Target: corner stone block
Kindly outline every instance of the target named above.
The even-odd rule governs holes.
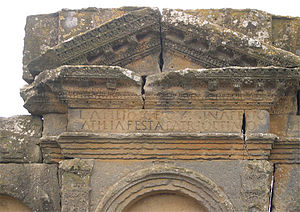
[[[43,136],[56,136],[66,131],[67,125],[67,116],[64,114],[47,114],[43,116],[44,120],[43,125]]]
[[[246,133],[268,133],[270,129],[270,117],[268,112],[264,110],[247,110],[245,111],[246,125]]]
[[[275,181],[273,195],[272,207],[272,211],[276,212],[287,211],[300,211],[300,179],[299,175],[300,171],[300,164],[278,164],[276,165],[275,174]]]
[[[271,178],[273,170],[272,163],[262,160],[257,160],[251,161],[244,165],[243,171],[241,175],[241,190],[240,197],[245,203],[243,211],[268,211],[269,204],[270,186]]]
[[[298,115],[289,115],[288,118],[287,135],[287,136],[300,138],[300,116]]]
[[[94,162],[93,160],[83,159],[74,159],[70,160],[65,160],[60,162],[59,167],[60,171],[61,187],[61,212],[78,211],[89,211],[90,203],[90,193],[91,189],[90,182],[91,173],[93,168]]]
[[[60,211],[60,200],[59,187],[57,175],[57,165],[39,164],[0,164],[0,193],[11,197],[19,200],[27,206],[34,212],[47,212]],[[1,206],[0,209],[1,212]]]
[[[15,116],[8,118],[0,118],[0,162],[27,163],[37,162],[41,162],[41,154],[40,149],[38,145],[42,132],[42,122],[40,117],[34,116]]]

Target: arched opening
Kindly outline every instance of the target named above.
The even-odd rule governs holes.
[[[150,168],[142,169],[129,174],[118,182],[108,189],[106,194],[101,198],[95,211],[100,212],[106,211],[107,212],[123,211],[127,212],[144,211],[142,212],[153,211],[157,212],[161,211],[168,212],[186,211],[197,212],[216,211],[225,212],[234,211],[232,204],[225,194],[216,184],[206,177],[190,170],[180,167],[173,167],[156,165]],[[178,210],[182,208],[185,210]]]
[[[190,212],[208,212],[208,210],[196,200],[190,197],[180,194],[176,193],[161,192],[157,193],[151,193],[137,200],[130,204],[125,208],[124,212],[142,212],[140,211],[147,212],[185,212],[183,211]]]
[[[31,212],[30,208],[28,207],[20,201],[16,199],[6,195],[1,195],[0,193],[0,212]]]

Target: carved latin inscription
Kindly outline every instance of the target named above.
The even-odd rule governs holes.
[[[133,132],[150,133],[187,132],[197,133],[208,132],[224,132],[237,133],[241,132],[243,111],[239,110],[172,110],[152,110],[148,109],[144,110],[114,109],[69,109],[68,126],[68,131],[78,131],[100,133],[120,133]]]

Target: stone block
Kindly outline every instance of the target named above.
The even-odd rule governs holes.
[[[267,111],[263,110],[245,110],[246,128],[246,133],[269,133],[270,127],[270,119],[269,114]]]
[[[93,167],[94,160],[74,159],[72,160],[64,160],[60,162],[59,167],[60,176],[61,182],[61,212],[78,211],[89,211],[90,195],[91,186],[90,183],[90,178]]]
[[[294,53],[295,54],[300,55],[300,36],[299,38],[300,32],[300,18],[298,17],[286,17],[273,15],[272,18],[272,38],[273,44],[274,46]]]
[[[271,114],[270,117],[270,133],[277,134],[275,135],[282,136],[286,136],[286,130],[287,126],[288,116],[287,114]]]
[[[1,194],[9,196],[19,200],[29,207],[32,211],[37,212],[47,212],[60,211],[60,194],[58,181],[57,174],[57,165],[37,164],[0,164],[0,188]]]
[[[275,168],[274,183],[273,197],[272,206],[272,211],[276,212],[287,211],[299,211],[300,209],[300,179],[299,175],[300,171],[300,165],[298,164],[276,164]]]
[[[288,137],[293,137],[300,138],[300,115],[289,115],[288,118],[287,129],[286,133]]]
[[[33,59],[46,52],[47,49],[58,44],[58,13],[52,13],[54,14],[36,15],[28,16],[26,21],[25,32],[24,45],[23,60],[23,64],[26,65]]]
[[[0,162],[28,163],[37,162],[41,162],[41,154],[39,146],[39,140],[41,136],[42,130],[42,122],[40,117],[34,116],[16,116],[8,118],[0,118]]]
[[[67,115],[63,114],[47,114],[43,115],[43,136],[56,136],[66,131],[67,125]]]

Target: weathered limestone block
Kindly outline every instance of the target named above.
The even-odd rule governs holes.
[[[275,169],[275,181],[273,195],[272,207],[272,211],[276,212],[287,211],[291,212],[292,211],[299,211],[300,209],[300,179],[299,175],[300,171],[300,165],[298,164],[276,164]]]
[[[272,149],[274,144],[278,138],[276,135],[268,133],[247,133],[244,138],[244,146],[245,150],[243,159],[256,159],[260,160],[261,159],[265,159],[265,160],[269,159],[271,152]]]
[[[28,16],[26,20],[25,32],[24,45],[23,60],[23,64],[26,65],[33,59],[46,52],[49,48],[58,44],[58,13],[51,14],[37,15]]]
[[[38,146],[42,131],[42,122],[40,117],[34,116],[16,116],[8,118],[0,118],[0,162],[19,162],[25,163],[40,162],[41,160],[41,154],[39,146]]]
[[[277,135],[281,137],[282,136],[286,136],[287,126],[288,119],[288,115],[286,114],[274,114],[270,115],[270,133],[276,134]]]
[[[40,143],[43,159],[43,163],[57,163],[62,160],[64,159],[61,152],[61,148],[58,143],[57,140],[58,140],[58,136],[44,136],[40,139],[41,141],[41,143]]]
[[[89,211],[90,203],[90,192],[91,188],[90,181],[91,174],[93,167],[93,160],[74,159],[72,160],[65,160],[60,162],[59,167],[60,174],[61,194],[61,211],[64,212],[74,211],[78,212],[85,211]]]
[[[299,131],[300,123],[300,115],[278,115],[274,117],[278,119],[273,118],[275,123],[272,130],[274,134],[275,133],[281,137],[276,140],[272,149],[270,159],[275,163],[300,163],[300,129]]]
[[[124,162],[96,161],[93,169],[93,173],[91,177],[91,211],[105,207],[106,203],[115,207],[118,202],[120,206],[134,202],[136,195],[142,196],[152,193],[150,192],[164,193],[172,189],[172,186],[168,186],[168,182],[172,181],[176,189],[175,193],[179,191],[184,192],[188,188],[194,191],[195,187],[190,187],[190,182],[186,176],[193,176],[195,186],[198,182],[202,182],[202,190],[190,197],[197,199],[197,195],[204,191],[208,192],[204,196],[208,193],[215,197],[213,193],[221,188],[223,194],[223,201],[217,201],[209,207],[216,207],[211,211],[224,211],[218,208],[222,204],[227,203],[227,207],[230,207],[229,211],[248,211],[255,208],[259,211],[267,211],[269,198],[270,183],[272,172],[272,164],[266,161],[253,161],[237,160],[235,161],[204,161],[206,162],[194,161],[158,162],[147,161],[135,162]],[[211,186],[215,184],[214,191],[205,190],[210,186],[204,186],[208,181]],[[206,205],[210,198],[202,200],[201,204]],[[151,186],[145,186],[147,182],[151,182]],[[172,179],[169,179],[169,173],[172,173]],[[137,191],[135,185],[141,185]],[[125,194],[127,198],[123,200],[122,195]],[[159,187],[162,183],[164,186]],[[176,181],[180,178],[180,182]]]
[[[273,167],[271,163],[267,161],[261,160],[263,161],[249,161],[248,164],[244,164],[243,170],[241,173],[241,187],[240,196],[244,203],[244,211],[267,211],[269,207],[269,200],[270,190],[271,178],[273,171]]]
[[[218,25],[211,23],[204,18],[193,15],[180,11],[169,9],[164,9],[162,15],[162,34],[163,56],[164,65],[162,71],[172,71],[187,68],[209,68],[235,66],[269,66],[271,65],[285,67],[293,67],[300,65],[300,57],[289,52],[277,48],[241,33],[227,28],[223,28]]]
[[[46,53],[32,60],[26,67],[30,73],[34,76],[47,69],[51,69],[56,68],[62,65],[102,65],[119,66],[131,69],[142,75],[146,75],[160,72],[159,61],[159,56],[161,52],[160,27],[159,23],[160,19],[160,14],[158,9],[146,8],[139,8],[105,23],[91,30],[88,30],[83,33],[73,37],[58,45],[46,51]],[[71,25],[76,23],[77,17],[69,17]]]
[[[66,114],[47,114],[43,115],[43,137],[48,136],[56,136],[66,131],[67,127],[67,122],[68,122]]]
[[[46,52],[49,48],[58,44],[58,35],[57,37],[58,29],[58,13],[52,13],[54,14],[36,15],[28,16],[26,20],[25,33],[24,43],[23,60],[23,66],[24,64],[23,73],[23,79],[27,82],[32,82],[34,78],[29,71],[25,68],[28,63],[35,58],[42,54]]]
[[[273,147],[271,151],[270,160],[274,163],[296,164],[300,164],[300,137],[281,137],[281,138],[275,141]]]
[[[246,128],[246,133],[269,133],[270,127],[270,119],[268,111],[262,110],[245,110]]]
[[[133,72],[127,69],[113,66],[62,66],[53,70],[47,70],[38,75],[33,83],[24,87],[21,91],[21,95],[25,102],[24,106],[30,113],[37,114],[60,113],[67,114],[67,108],[137,108],[142,108],[143,104],[141,92],[142,82],[141,77],[137,75]]]
[[[288,116],[288,120],[286,134],[288,137],[293,137],[300,138],[300,115],[290,115]]]
[[[272,15],[266,12],[258,10],[250,9],[246,9],[240,10],[227,8],[225,9],[206,9],[184,10],[177,10],[188,14],[196,16],[207,21],[221,26],[224,28],[230,29],[234,31],[239,32],[257,40],[261,42],[271,43],[272,35]]]
[[[1,194],[7,195],[17,199],[21,201],[26,205],[34,212],[47,212],[60,211],[60,200],[59,187],[57,175],[57,169],[56,165],[38,164],[14,164],[0,164],[0,190]]]
[[[272,16],[272,37],[273,45],[276,47],[295,53],[295,54],[300,55],[300,18],[298,17],[290,17],[276,16]]]

